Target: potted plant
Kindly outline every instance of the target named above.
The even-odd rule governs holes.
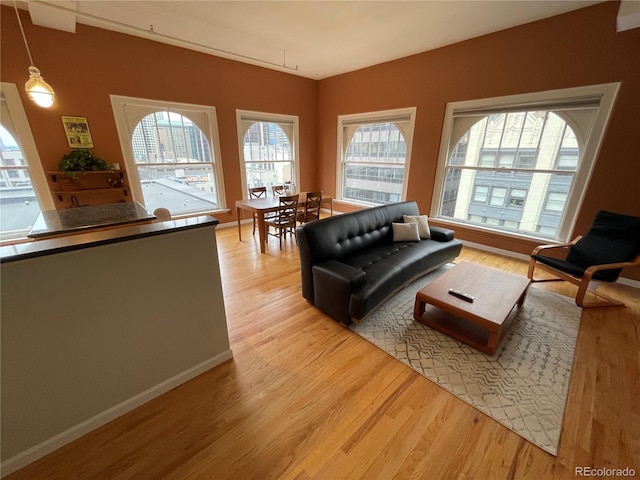
[[[60,171],[67,172],[106,171],[114,170],[111,164],[102,158],[94,155],[89,149],[73,149],[70,153],[64,154],[59,162],[58,167]]]
[[[120,182],[118,173],[114,173],[114,168],[111,164],[101,157],[95,155],[88,149],[73,149],[72,151],[61,156],[58,166],[59,171],[65,172],[70,179],[74,187],[79,189],[108,188],[115,186],[114,182]]]

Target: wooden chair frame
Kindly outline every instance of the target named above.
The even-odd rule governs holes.
[[[297,213],[299,194],[288,196],[279,196],[279,209],[274,217],[265,220],[267,227],[273,227],[277,229],[277,234],[270,233],[267,229],[267,235],[279,236],[280,251],[282,249],[282,239],[288,231],[294,238],[296,235],[295,229],[297,225],[296,217]]]
[[[306,195],[306,200],[303,207],[299,211],[297,217],[298,222],[302,223],[306,223],[312,221],[320,219],[320,210],[322,198],[322,190],[317,192],[308,192]]]
[[[280,197],[285,195],[286,189],[285,185],[281,185],[273,185],[272,188],[272,194],[274,197],[276,196]]]
[[[528,278],[533,282],[560,281],[566,281],[579,287],[575,299],[577,306],[585,308],[616,306],[624,306],[623,303],[599,292],[595,291],[601,282],[591,279],[598,271],[623,268],[629,266],[640,265],[640,254],[630,261],[606,264],[594,265],[586,269],[582,277],[577,277],[566,273],[537,261],[534,257],[530,259],[528,273]],[[573,241],[564,244],[546,245],[539,246],[533,250],[532,255],[535,255],[544,250],[561,249],[567,250],[577,243],[583,236],[578,236]],[[536,266],[541,269],[559,278],[542,278],[538,279],[534,278],[534,271]],[[591,301],[584,300],[587,292],[599,298],[599,300]]]
[[[249,188],[248,192],[249,192],[249,199],[263,198],[267,198],[267,188],[263,186],[264,187],[257,187]],[[253,218],[253,235],[255,235],[257,220],[257,214],[254,213],[252,216]]]

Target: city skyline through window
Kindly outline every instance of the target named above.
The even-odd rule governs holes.
[[[145,116],[135,127],[132,136],[131,143],[145,206],[150,212],[160,207],[167,208],[174,215],[188,214],[200,211],[212,210],[218,207],[213,170],[212,155],[208,140],[199,127],[184,115],[167,111],[159,111]]]

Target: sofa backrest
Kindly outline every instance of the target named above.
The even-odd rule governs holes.
[[[301,267],[303,296],[308,300],[313,301],[313,291],[312,268],[315,264],[331,259],[340,259],[379,244],[392,242],[392,233],[391,226],[392,222],[402,222],[403,215],[418,215],[419,211],[416,202],[411,201],[388,204],[335,216],[317,221],[304,224],[297,228],[297,237],[299,248]]]

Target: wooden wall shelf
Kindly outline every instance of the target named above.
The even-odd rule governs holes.
[[[131,201],[125,172],[121,170],[113,171],[68,172],[56,171],[48,171],[47,175],[50,188],[57,205],[62,208],[72,207],[82,205],[95,205]]]

